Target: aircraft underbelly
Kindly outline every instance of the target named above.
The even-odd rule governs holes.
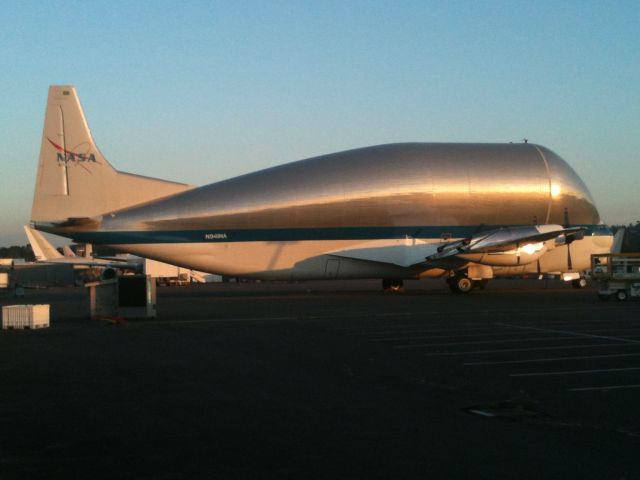
[[[363,242],[356,240],[343,241],[237,242],[115,245],[114,247],[142,256],[196,270],[232,276],[290,280],[300,279],[349,278],[371,278],[392,277],[405,278],[415,276],[420,272],[411,269],[384,263],[337,257],[326,252],[348,249]]]
[[[233,276],[286,280],[310,279],[389,278],[412,278],[433,277],[445,274],[444,270],[424,266],[406,267],[372,259],[353,258],[345,257],[342,252],[357,248],[363,243],[359,240],[315,240],[303,241],[180,243],[138,244],[114,245],[114,247],[145,257],[201,271]],[[609,244],[602,244],[603,237],[586,237],[571,244],[572,269],[568,268],[567,246],[559,246],[545,253],[538,262],[514,267],[494,267],[494,275],[499,276],[532,273],[579,271],[589,268],[590,254],[608,251]]]

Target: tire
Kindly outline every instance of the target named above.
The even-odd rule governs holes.
[[[474,281],[465,276],[457,276],[450,279],[448,283],[450,288],[454,293],[459,294],[465,294],[470,292],[474,287]]]
[[[587,287],[588,283],[586,279],[582,277],[581,278],[574,280],[571,281],[573,287],[577,289],[582,289]]]
[[[628,297],[628,295],[626,291],[624,290],[618,290],[615,295],[617,301],[626,301]]]
[[[382,284],[383,290],[389,292],[394,292],[394,293],[403,291],[403,279],[383,279]]]

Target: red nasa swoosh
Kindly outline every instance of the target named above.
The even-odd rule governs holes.
[[[77,153],[67,150],[61,146],[52,141],[48,136],[47,139],[57,150],[58,150],[65,153],[70,154],[75,156],[78,155]]]

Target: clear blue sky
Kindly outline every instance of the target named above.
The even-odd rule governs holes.
[[[21,227],[29,218],[48,84],[75,84],[100,151],[120,170],[197,184],[206,184],[254,170],[320,154],[374,144],[409,141],[509,142],[526,138],[555,150],[572,165],[590,188],[606,223],[626,223],[640,219],[640,2],[550,1],[429,2],[425,1],[259,1],[249,2],[173,1],[58,1],[6,2],[0,16],[0,144],[2,148],[0,179],[0,246],[26,243]]]

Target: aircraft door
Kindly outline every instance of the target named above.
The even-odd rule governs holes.
[[[339,274],[340,263],[340,259],[328,259],[326,263],[325,273],[325,277],[328,278],[337,278]]]

